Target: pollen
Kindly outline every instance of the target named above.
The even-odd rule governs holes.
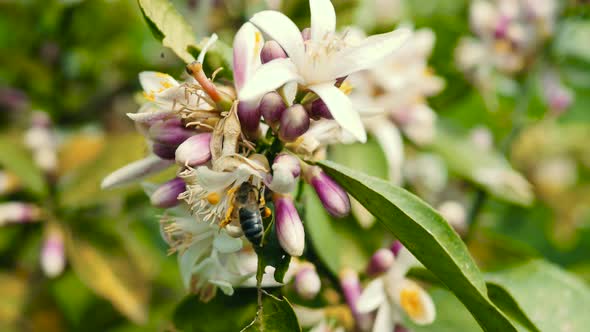
[[[339,88],[344,94],[348,95],[352,92],[353,88],[352,83],[351,85],[348,81],[344,81]]]
[[[143,96],[150,101],[155,101],[155,96],[153,92],[147,93],[148,92],[143,92]]]
[[[215,192],[208,194],[206,198],[209,203],[213,205],[214,205],[218,204],[220,200],[220,195],[217,193]]]
[[[424,316],[425,312],[422,303],[419,290],[416,285],[412,285],[401,290],[400,294],[400,298],[401,306],[412,319],[418,319]]]
[[[262,211],[262,216],[263,218],[267,218],[271,216],[272,214],[272,212],[270,208],[266,207],[264,207]]]
[[[159,72],[158,71],[155,75],[160,78],[164,78],[168,79],[169,77],[169,75],[164,73]]]
[[[173,85],[169,82],[167,81],[163,81],[160,83],[163,88],[166,89],[173,87],[171,86]]]

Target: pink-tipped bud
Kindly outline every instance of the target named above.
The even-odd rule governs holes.
[[[180,119],[171,119],[169,120],[161,121],[157,122],[149,128],[148,134],[151,139],[159,143],[174,146],[176,147],[190,137],[196,133],[190,130],[185,127]]]
[[[301,168],[299,159],[293,155],[288,153],[279,153],[275,158],[273,162],[273,170],[275,165],[279,165],[284,168],[288,169],[295,178],[299,176],[301,172]]]
[[[297,178],[300,174],[300,167],[298,158],[292,155],[286,153],[282,153],[277,156],[274,161],[272,167],[273,172],[271,178],[268,182],[268,186],[272,191],[285,194],[290,193],[294,190],[297,183]]]
[[[308,262],[304,262],[306,263],[302,263],[295,275],[294,286],[297,293],[302,299],[310,300],[316,297],[319,292],[321,288],[321,281],[317,273],[315,266]]]
[[[175,157],[176,162],[181,165],[195,166],[203,164],[209,161],[211,157],[210,143],[212,135],[211,133],[200,133],[189,138],[181,144],[180,144],[176,150]]]
[[[370,276],[375,276],[383,273],[387,271],[394,263],[395,257],[392,251],[388,249],[382,248],[375,252],[372,257],[367,268],[367,274]]]
[[[283,99],[279,93],[273,91],[268,93],[264,96],[260,102],[259,109],[264,119],[268,124],[272,126],[276,124],[280,121],[282,115],[287,107]]]
[[[309,116],[302,105],[298,104],[295,104],[284,111],[280,119],[279,136],[281,140],[288,142],[294,141],[308,130],[310,125],[310,120]]]
[[[242,128],[245,132],[250,133],[256,132],[258,128],[260,122],[261,112],[259,108],[257,103],[248,102],[240,101],[238,105],[238,117]]]
[[[357,327],[362,331],[367,331],[371,324],[371,316],[368,314],[360,313],[357,308],[357,304],[361,294],[361,284],[357,273],[353,270],[349,268],[346,268],[340,272],[339,276],[340,284],[345,300],[355,319]]]
[[[152,205],[161,208],[167,208],[175,206],[179,204],[178,195],[185,191],[186,189],[185,183],[182,179],[178,177],[166,182],[160,186],[151,194],[150,199]]]
[[[400,241],[396,240],[397,241],[394,241],[390,248],[390,249],[395,256],[397,256],[402,249],[403,249],[403,245]]]
[[[331,178],[318,166],[312,166],[305,169],[305,178],[307,182],[313,186],[324,208],[333,216],[338,218],[343,217],[349,214],[351,207],[350,200],[345,190]]]
[[[310,104],[312,105],[308,107],[310,117],[315,120],[318,120],[322,118],[329,119],[333,119],[333,118],[327,106],[323,100],[319,99],[317,99]]]
[[[291,197],[287,195],[274,194],[273,200],[275,205],[276,230],[278,239],[281,246],[290,256],[301,256],[303,253],[305,242],[303,225]]]
[[[269,41],[265,42],[260,55],[262,64],[267,63],[275,59],[282,58],[287,58],[287,55],[280,45],[274,40]]]
[[[65,257],[64,238],[62,232],[57,229],[53,229],[48,232],[41,251],[41,267],[46,276],[53,278],[58,276],[63,272],[65,265]]]
[[[170,145],[157,142],[152,143],[152,152],[157,156],[163,159],[168,160],[174,160],[175,158],[176,153],[177,145]]]
[[[7,202],[5,203],[0,203],[0,226],[7,224],[16,223],[26,223],[36,221],[41,217],[41,213],[40,209],[36,206],[31,204],[19,202]]]

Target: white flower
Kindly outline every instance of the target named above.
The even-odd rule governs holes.
[[[187,191],[180,195],[179,198],[183,199],[188,203],[198,220],[207,223],[219,223],[231,221],[234,204],[234,194],[242,183],[249,181],[256,187],[260,187],[264,178],[266,173],[263,167],[259,167],[254,163],[242,163],[233,170],[227,171],[215,171],[206,166],[200,166],[195,169],[189,167],[179,175],[187,184]]]
[[[290,58],[284,59],[276,59],[260,67],[240,93],[244,99],[254,99],[287,83],[294,81],[317,94],[326,104],[335,120],[345,129],[351,133],[360,141],[366,141],[366,135],[358,114],[356,113],[350,100],[334,83],[338,79],[360,70],[373,66],[402,45],[408,34],[407,30],[401,29],[388,33],[369,37],[352,45],[346,41],[345,35],[335,33],[336,19],[334,8],[329,0],[310,0],[311,18],[311,38],[305,41],[296,25],[287,17],[278,11],[263,11],[254,15],[250,21],[270,37],[280,44]]]
[[[357,309],[363,313],[367,313],[377,310],[377,314],[375,320],[372,331],[375,332],[390,332],[394,330],[395,325],[402,322],[402,315],[406,315],[417,324],[423,325],[432,323],[435,318],[435,309],[433,301],[425,290],[416,283],[405,277],[408,270],[414,265],[419,264],[413,256],[403,247],[397,257],[392,267],[382,276],[369,283],[362,293],[357,304]]]

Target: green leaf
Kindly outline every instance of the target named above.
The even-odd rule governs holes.
[[[491,301],[487,296],[487,289],[482,275],[469,254],[465,245],[444,219],[432,208],[420,199],[403,189],[395,186],[388,182],[346,168],[329,161],[318,162],[321,167],[385,225],[421,263],[442,281],[463,303],[486,331],[516,331],[515,327],[508,319]]]
[[[233,296],[229,296],[218,293],[214,299],[207,303],[203,303],[195,296],[189,296],[180,303],[174,313],[173,318],[175,327],[183,331],[200,332],[216,332],[239,331],[251,324],[256,316],[257,306],[257,289],[237,289]],[[294,332],[300,330],[295,314],[289,302],[285,299],[279,299],[271,295],[264,296],[263,303],[262,325],[257,320],[245,331],[257,331],[272,332],[277,331]]]
[[[41,171],[34,163],[27,149],[18,140],[3,136],[0,139],[0,165],[17,176],[27,189],[36,194],[42,196],[47,194],[47,185]],[[17,137],[22,139],[20,136]]]
[[[363,230],[351,216],[343,219],[336,219],[330,216],[326,211],[311,186],[305,186],[303,198],[304,207],[304,225],[306,230],[306,234],[309,238],[314,249],[314,252],[326,267],[331,271],[334,276],[338,276],[341,270],[345,267],[352,268],[359,272],[365,269],[373,252],[380,248],[385,234],[382,231],[381,227],[374,227],[369,230]],[[357,236],[363,232],[368,236]],[[341,249],[346,247],[346,251]]]
[[[74,270],[83,283],[99,295],[110,301],[118,310],[132,321],[138,324],[145,323],[147,319],[147,302],[149,298],[149,287],[139,268],[134,263],[129,255],[126,255],[120,238],[110,238],[102,243],[96,239],[85,239],[81,232],[73,235],[68,233],[67,242],[68,256]]]
[[[502,200],[521,205],[526,206],[530,205],[534,199],[530,185],[524,177],[512,168],[506,159],[497,151],[487,151],[479,149],[463,137],[459,137],[453,134],[449,130],[439,126],[437,129],[437,134],[436,138],[429,147],[433,151],[442,157],[451,171],[462,177],[471,181],[483,189],[490,194]]]
[[[195,59],[192,54],[188,51],[189,46],[196,45],[194,34],[191,27],[178,12],[171,2],[167,0],[138,0],[142,13],[150,28],[155,37],[161,40],[164,46],[169,48],[177,54],[181,59],[187,63],[192,63]]]
[[[537,326],[542,332],[553,332],[557,331],[580,332],[587,331],[590,324],[590,288],[577,278],[554,265],[542,260],[534,260],[506,269],[487,274],[491,298],[500,306],[504,308],[512,317],[521,321],[528,316],[533,324]]]

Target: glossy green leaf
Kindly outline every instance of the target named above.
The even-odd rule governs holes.
[[[192,54],[188,51],[189,46],[196,45],[196,41],[191,27],[178,12],[170,0],[138,0],[142,13],[155,37],[161,40],[164,46],[169,48],[177,54],[181,59],[187,63],[192,63],[195,59]]]
[[[483,189],[490,194],[502,200],[521,205],[529,206],[534,199],[533,193],[530,185],[524,177],[512,168],[506,159],[501,156],[501,154],[495,151],[486,151],[478,148],[463,137],[458,137],[443,127],[438,127],[436,136],[429,148],[442,157],[451,171],[462,177],[471,181]]]
[[[24,184],[25,188],[38,195],[45,195],[47,192],[47,185],[41,171],[34,163],[30,154],[24,146],[19,142],[6,136],[2,136],[0,139],[0,166],[18,176],[20,181]]]
[[[482,275],[469,254],[465,245],[444,219],[431,207],[419,198],[408,192],[385,181],[349,169],[329,161],[317,163],[332,177],[382,222],[388,230],[394,234],[422,264],[441,280],[463,303],[486,331],[516,331],[515,327],[509,320],[491,301],[487,296],[487,289]]]
[[[505,311],[520,322],[524,316],[530,318],[531,324],[535,324],[541,332],[580,332],[587,331],[590,324],[590,289],[587,284],[556,266],[542,260],[533,260],[513,267],[488,274],[487,278],[490,290],[490,296],[499,306],[506,307]],[[519,320],[517,316],[522,316]]]
[[[246,331],[256,331],[273,332],[277,331],[292,332],[301,331],[290,303],[285,299],[281,300],[272,296],[264,295],[263,304],[262,324],[253,321],[256,315],[257,307],[257,289],[249,289],[237,289],[233,296],[229,296],[218,293],[214,299],[207,303],[203,303],[195,296],[186,297],[178,306],[174,313],[173,319],[175,327],[183,331],[202,332],[215,332],[240,331],[247,327]]]

